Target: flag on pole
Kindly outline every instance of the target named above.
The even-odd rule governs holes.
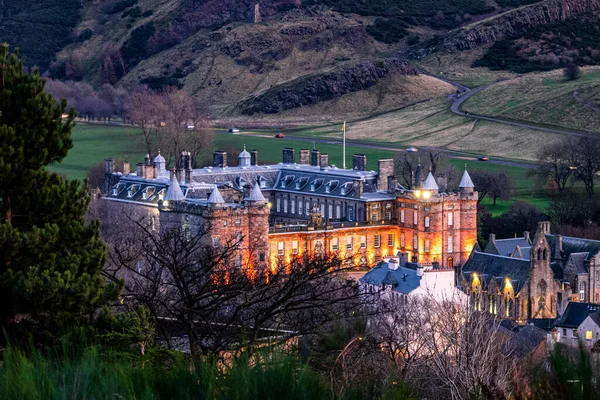
[[[346,124],[344,120],[342,127],[342,131],[344,132],[346,128]]]

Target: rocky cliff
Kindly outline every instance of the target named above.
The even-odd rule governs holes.
[[[239,102],[237,108],[241,113],[251,115],[255,113],[261,113],[272,114],[306,105],[314,104],[336,98],[346,94],[366,89],[374,85],[383,78],[395,75],[418,75],[416,69],[408,63],[395,59],[389,59],[382,61],[366,60],[359,62],[355,65],[326,72],[300,77],[269,89],[257,95],[251,96]]]
[[[600,11],[600,0],[549,0],[521,7],[463,28],[450,32],[445,38],[432,41],[412,53],[415,57],[421,57],[437,51],[454,52],[471,49],[483,45],[488,44],[507,37],[516,37],[537,26],[563,21],[568,18],[587,13],[592,13]]]

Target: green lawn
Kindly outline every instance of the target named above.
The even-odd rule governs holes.
[[[73,132],[74,147],[63,162],[50,167],[50,170],[60,173],[71,179],[83,179],[90,168],[102,162],[105,158],[126,159],[134,164],[143,160],[144,152],[136,138],[136,128],[78,123]],[[250,150],[254,149],[258,150],[260,163],[277,163],[282,161],[282,148],[287,147],[296,148],[297,159],[301,148],[313,148],[313,143],[284,139],[276,139],[271,136],[261,138],[238,135],[221,134],[222,131],[217,131],[213,148],[208,151],[205,157],[209,158],[214,149],[241,151],[244,145]],[[467,165],[468,170],[503,171],[511,177],[515,190],[515,199],[526,201],[543,208],[547,207],[548,200],[545,188],[537,188],[535,184],[526,174],[527,168],[512,166],[502,166],[495,164],[469,160],[451,159],[450,161],[460,172]],[[378,159],[393,158],[395,152],[391,151],[356,147],[348,147],[346,157],[347,166],[352,166],[352,153],[362,153],[366,155],[369,169],[376,170]],[[329,155],[329,164],[342,167],[342,150],[339,144],[315,144],[316,148]],[[491,199],[485,198],[484,203],[495,216],[505,212],[513,201],[499,201],[495,207],[491,205]]]

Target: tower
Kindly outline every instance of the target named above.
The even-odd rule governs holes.
[[[559,286],[555,283],[553,271],[550,266],[551,258],[550,247],[546,239],[546,234],[549,233],[550,226],[549,222],[540,222],[531,246],[530,257],[529,295],[527,299],[528,303],[521,305],[522,310],[517,310],[517,315],[521,314],[525,318],[539,319],[542,318],[556,318],[557,314],[557,302],[556,295],[559,290]]]

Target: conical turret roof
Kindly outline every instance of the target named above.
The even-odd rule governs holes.
[[[431,172],[430,171],[423,185],[422,189],[427,190],[439,190],[439,188]]]
[[[163,200],[168,201],[184,201],[186,198],[180,187],[176,177],[174,173],[172,178],[165,196]]]
[[[223,204],[225,203],[223,198],[218,188],[218,187],[215,186],[209,197],[207,201],[210,204]]]
[[[266,200],[261,190],[258,182],[256,182],[249,197],[247,199],[248,201],[259,202],[265,202]]]
[[[459,184],[459,188],[474,188],[474,185],[466,169],[465,170]]]

